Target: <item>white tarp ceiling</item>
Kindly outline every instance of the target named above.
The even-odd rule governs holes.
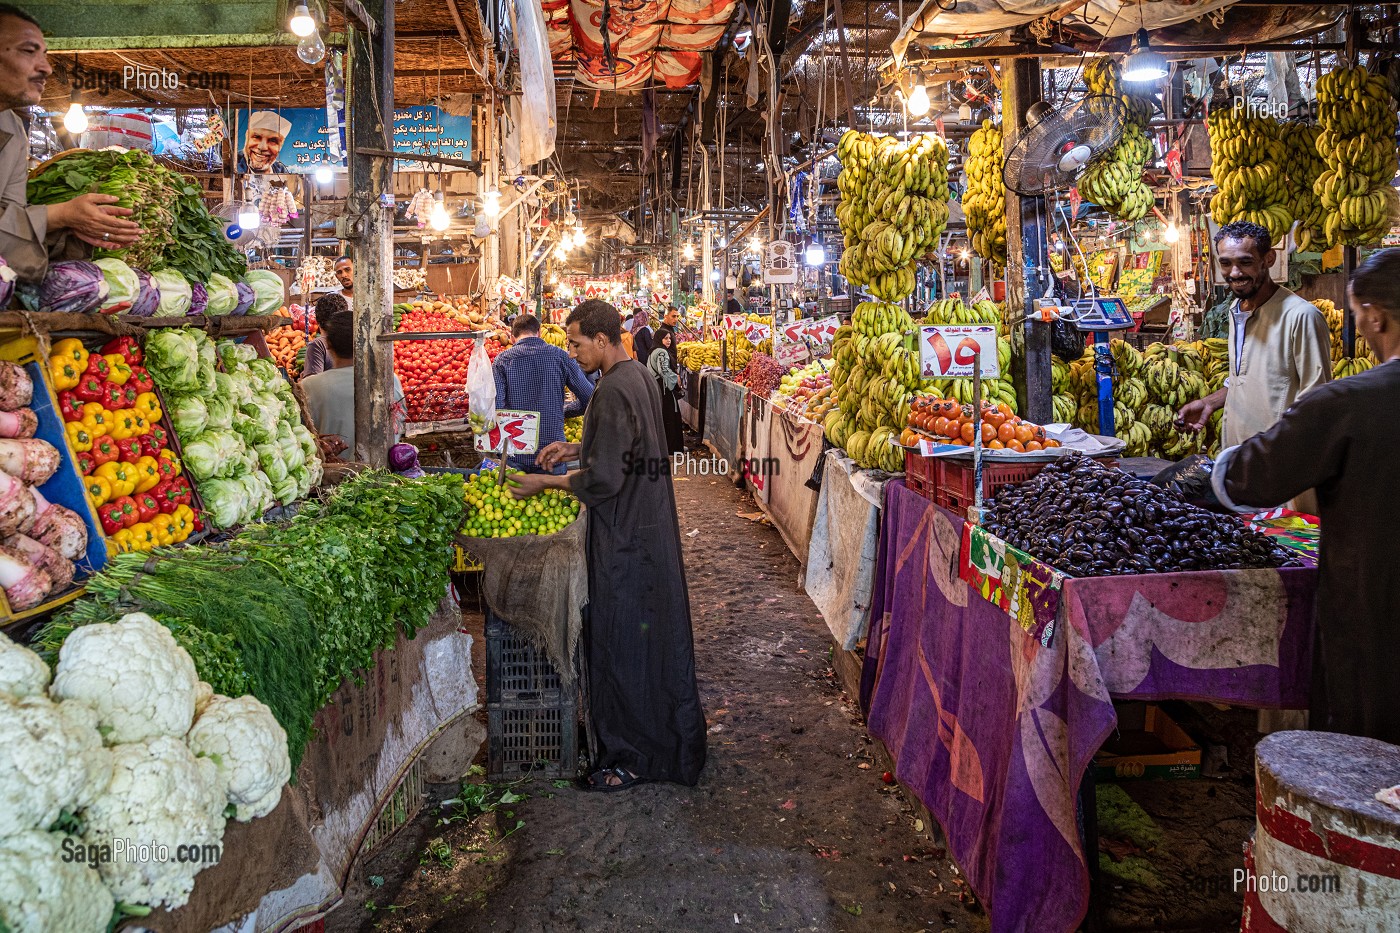
[[[925,0],[918,10],[906,20],[891,47],[895,60],[902,60],[910,43],[917,38],[922,44],[979,46],[990,37],[1045,18],[1080,35],[1108,38],[1128,37],[1144,26],[1150,31],[1220,16],[1236,0],[1146,0],[1140,3],[1094,0],[1084,3],[1073,0],[958,0],[949,7],[948,0]],[[1267,37],[1255,35],[1253,40],[1260,41]]]

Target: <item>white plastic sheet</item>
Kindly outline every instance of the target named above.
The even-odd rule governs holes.
[[[553,68],[545,19],[540,0],[512,0],[513,25],[517,40],[523,94],[515,100],[520,102],[514,128],[518,141],[520,162],[528,167],[554,154],[556,141],[556,104]]]

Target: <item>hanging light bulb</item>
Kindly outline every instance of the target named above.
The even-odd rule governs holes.
[[[451,218],[445,207],[446,206],[440,192],[429,215],[429,224],[433,230],[440,232],[447,230],[451,224]]]
[[[805,252],[805,261],[808,266],[816,267],[824,264],[826,260],[825,250],[822,244],[814,241],[807,246]]]
[[[70,106],[63,118],[63,125],[68,132],[76,136],[87,130],[89,122],[79,98],[78,90],[74,88],[70,97]]]
[[[1145,28],[1140,28],[1135,35],[1134,50],[1124,61],[1121,76],[1124,81],[1133,82],[1144,82],[1157,80],[1167,76],[1168,70],[1166,59],[1161,53],[1152,50],[1149,45],[1148,34]]]
[[[967,263],[970,257],[970,253],[968,249],[962,249],[959,254],[959,258],[963,263]]]
[[[561,262],[567,260],[568,254],[568,250],[562,242],[555,248],[554,257]]]
[[[237,224],[245,231],[256,229],[260,226],[261,220],[259,211],[255,205],[245,205],[239,209],[237,217]]]
[[[500,193],[492,188],[482,194],[482,206],[483,212],[486,217],[493,218],[499,215],[500,211]]]
[[[917,118],[926,115],[930,109],[930,102],[928,94],[921,77],[916,76],[912,91],[906,100],[906,109],[909,116]]]
[[[1164,232],[1163,239],[1168,243],[1177,243],[1180,237],[1180,233],[1175,223],[1169,223]]]
[[[581,221],[580,221],[573,234],[574,244],[577,247],[581,247],[585,245],[586,241],[586,234]]]
[[[297,47],[297,55],[300,60],[309,65],[316,65],[324,59],[326,52],[326,47],[318,31],[313,29],[311,34],[301,39]]]
[[[750,238],[748,246],[750,252],[759,253],[762,251],[762,244],[758,236],[756,234]]]
[[[294,35],[304,38],[316,31],[316,23],[310,12],[306,3],[299,3],[295,7],[287,27]]]
[[[315,169],[314,176],[315,181],[320,184],[328,184],[333,180],[334,174],[332,168],[327,165],[320,165]]]
[[[695,248],[693,242],[687,241],[684,245],[682,251],[683,258],[687,261],[693,261],[695,258]]]

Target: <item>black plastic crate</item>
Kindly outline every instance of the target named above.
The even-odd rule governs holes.
[[[575,692],[572,688],[566,689],[556,668],[546,653],[528,642],[510,625],[499,618],[487,608],[485,625],[487,702],[489,706],[526,704],[539,705],[573,704]]]
[[[578,732],[575,702],[571,699],[566,703],[550,705],[516,705],[492,706],[488,708],[488,737],[487,780],[493,782],[510,781],[528,777],[553,779],[574,777],[578,767]]]

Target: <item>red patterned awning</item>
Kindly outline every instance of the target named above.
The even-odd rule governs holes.
[[[577,79],[582,85],[609,90],[641,89],[650,81],[681,89],[697,80],[701,69],[701,53],[713,47],[721,39],[738,0],[546,0],[542,3],[548,26],[551,50],[556,66],[572,62]],[[607,42],[603,40],[605,17]]]

